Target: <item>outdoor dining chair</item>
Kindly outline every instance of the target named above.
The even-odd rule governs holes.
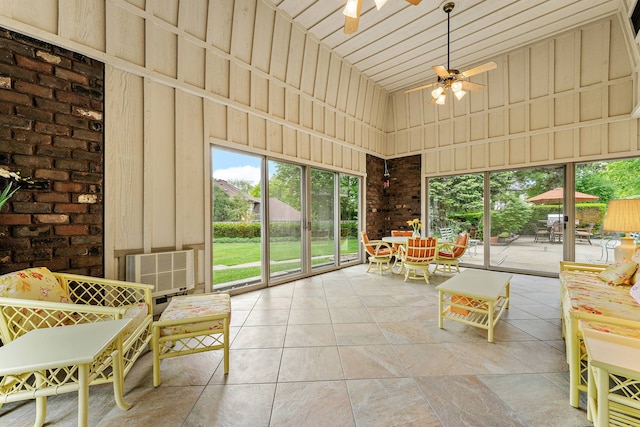
[[[438,242],[440,247],[437,252],[436,261],[436,265],[434,272],[439,270],[444,273],[447,273],[455,271],[460,272],[459,267],[459,259],[466,251],[468,243],[468,234],[463,232],[458,234],[455,242]]]
[[[361,232],[361,240],[369,259],[369,266],[366,272],[369,272],[372,266],[375,264],[376,268],[380,275],[386,270],[391,270],[391,260],[394,254],[394,251],[390,244],[381,240],[370,240],[366,232]]]
[[[591,239],[592,231],[595,225],[594,223],[590,223],[587,227],[581,228],[576,228],[575,233],[576,240],[577,239],[586,240],[589,244],[590,245],[592,244]]]
[[[431,263],[435,261],[436,257],[436,247],[437,243],[436,239],[431,237],[427,238],[416,237],[408,239],[407,247],[400,246],[398,250],[398,257],[402,263],[402,267],[405,271],[405,282],[409,279],[419,279],[423,278],[428,285],[430,273],[429,268]]]

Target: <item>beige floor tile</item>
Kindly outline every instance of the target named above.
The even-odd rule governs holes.
[[[184,426],[233,427],[268,427],[270,418],[276,386],[275,382],[268,384],[211,385],[206,387],[185,421]]]
[[[277,382],[281,358],[282,358],[282,349],[277,349],[248,349],[230,350],[230,366],[229,373],[225,375],[221,365],[215,372],[208,384],[249,384]]]
[[[330,324],[331,322],[329,311],[327,308],[309,308],[305,309],[291,309],[288,323],[289,325],[308,324]]]
[[[336,341],[334,331],[331,324],[321,324],[317,325],[311,324],[305,324],[301,325],[288,325],[286,335],[284,346],[287,347],[306,347],[329,346],[336,346]]]
[[[274,427],[325,426],[346,427],[355,426],[346,386],[345,381],[316,381],[312,382],[279,383],[276,391],[270,425]]]
[[[409,345],[394,345],[393,347],[405,367],[413,377],[435,375],[467,375],[473,372],[471,368],[457,358],[455,354],[449,350],[447,344],[411,344]]]
[[[329,308],[332,323],[336,324],[359,323],[372,322],[374,321],[369,312],[366,308],[344,307],[346,308],[339,307],[335,308]]]
[[[364,346],[347,346],[339,347],[339,351],[346,380],[347,379],[385,378],[388,377],[408,377],[409,375],[407,371],[402,364],[391,346],[385,345],[368,345]]]
[[[560,387],[539,374],[522,374],[516,375],[481,376],[482,381],[500,398],[513,409],[531,426],[560,426],[564,427],[593,425],[586,418],[586,411],[576,409],[568,404],[568,387]],[[530,402],[545,402],[533,406]]]
[[[524,427],[528,425],[525,421],[520,418],[519,414],[491,391],[484,383],[474,376],[437,376],[417,377],[416,381],[443,425],[448,426],[461,426]]]
[[[233,341],[230,348],[235,349],[264,348],[280,348],[283,346],[286,330],[286,326],[274,325],[276,326],[247,326],[241,329]]]
[[[346,345],[386,344],[387,342],[381,331],[375,323],[362,323],[350,324],[352,323],[338,324],[334,324],[333,326],[336,338],[337,345],[341,346]]]
[[[304,347],[300,348],[285,348],[283,351],[281,364],[278,378],[278,382],[307,381],[340,380],[344,378],[337,347]]]
[[[286,325],[288,321],[289,314],[289,310],[253,310],[249,315],[245,321],[244,326],[280,325]],[[235,314],[232,311],[232,320]]]
[[[347,385],[357,426],[437,426],[441,425],[434,412],[413,378],[389,378],[387,379],[374,379],[348,380]]]

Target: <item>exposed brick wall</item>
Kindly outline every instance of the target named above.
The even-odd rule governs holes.
[[[36,266],[46,266],[52,270],[99,276],[103,276],[103,127],[104,67],[102,63],[73,52],[0,28],[0,166],[33,179],[33,184],[19,190],[0,211],[0,273]],[[0,178],[0,189],[6,185],[6,180]]]
[[[421,156],[419,155],[387,160],[387,169],[389,173],[389,188],[384,188],[384,160],[367,154],[367,183],[366,194],[367,204],[366,209],[367,233],[371,239],[377,239],[390,235],[391,231],[396,229],[405,230],[410,228],[405,221],[421,217],[420,193],[422,179],[421,172]]]

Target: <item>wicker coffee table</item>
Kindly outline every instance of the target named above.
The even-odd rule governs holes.
[[[508,307],[509,301],[511,274],[481,270],[468,269],[448,280],[435,288],[439,293],[439,328],[443,328],[444,318],[488,330],[488,341],[493,342],[495,325]]]

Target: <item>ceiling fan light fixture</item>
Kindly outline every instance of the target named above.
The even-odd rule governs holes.
[[[438,87],[432,91],[431,94],[434,99],[437,99],[443,94],[444,90],[442,87]]]
[[[462,90],[457,90],[459,91],[454,91],[454,94],[458,100],[460,100],[466,95],[466,91]]]
[[[379,10],[384,6],[387,1],[388,0],[374,0],[375,4],[376,4],[377,10]]]
[[[436,99],[435,103],[439,105],[444,105],[445,103],[446,96],[443,91],[443,93]]]
[[[343,9],[343,14],[348,17],[356,19],[357,17],[358,19],[358,10],[357,5],[358,1],[356,0],[347,0],[347,2],[344,11]]]
[[[457,81],[453,83],[452,82],[451,87],[454,93],[456,93],[462,90],[462,86],[463,86],[461,81]]]

